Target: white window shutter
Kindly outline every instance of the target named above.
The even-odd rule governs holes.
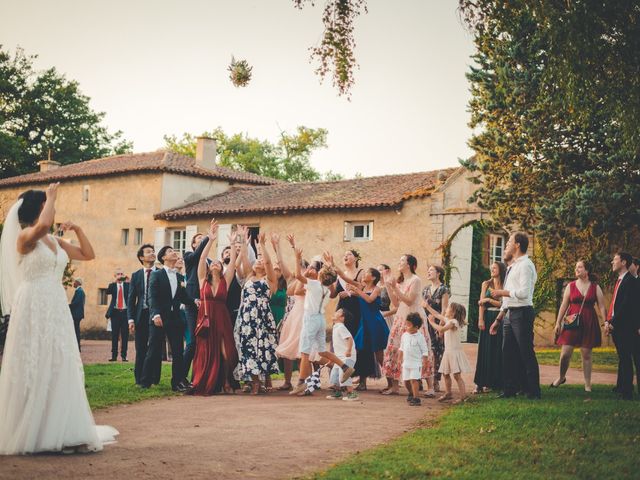
[[[194,235],[197,233],[198,229],[197,225],[187,225],[186,228],[186,236],[185,247],[185,251],[192,251],[191,245],[191,241]]]
[[[219,259],[222,253],[222,251],[228,244],[228,237],[231,233],[232,229],[232,224],[221,224],[218,226],[217,253],[216,258]]]
[[[350,226],[350,222],[346,221],[345,220],[344,224],[343,241],[348,242],[346,241],[350,241],[350,234],[349,230]]]
[[[156,227],[154,237],[154,248],[157,253],[161,248],[167,244],[167,233],[166,228],[162,227]]]

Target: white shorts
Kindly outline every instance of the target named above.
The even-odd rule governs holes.
[[[315,352],[320,353],[327,351],[326,340],[326,322],[323,314],[313,314],[309,315],[305,313],[303,319],[303,323],[300,335],[299,350],[301,353],[310,354]]]
[[[402,377],[403,381],[412,380],[420,380],[421,378],[421,372],[422,368],[421,366],[408,368],[403,366],[402,373]]]

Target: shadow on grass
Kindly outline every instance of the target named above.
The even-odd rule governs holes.
[[[543,389],[543,399],[538,401],[522,398],[503,400],[492,394],[478,396],[459,406],[453,407],[431,428],[420,428],[389,443],[354,456],[310,478],[321,479],[422,479],[429,478],[510,479],[515,478],[538,479],[584,479],[609,478],[624,479],[639,478],[640,458],[637,451],[640,440],[640,410],[637,402],[621,401],[611,392],[611,386],[597,385],[589,396],[580,386],[569,386],[558,389]]]

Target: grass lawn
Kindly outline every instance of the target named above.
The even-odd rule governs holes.
[[[102,408],[119,404],[128,404],[151,398],[163,397],[176,394],[171,389],[171,365],[163,365],[160,385],[155,385],[145,390],[139,389],[135,384],[133,370],[133,362],[126,364],[113,362],[108,364],[90,364],[84,366],[86,390],[89,402],[92,409]]]
[[[638,448],[640,440],[640,409],[637,401],[627,402],[616,399],[609,386],[597,385],[589,402],[581,386],[568,386],[552,390],[544,387],[542,400],[534,401],[523,398],[502,400],[488,394],[475,397],[463,405],[453,407],[430,427],[422,427],[382,446],[356,455],[346,461],[312,477],[318,479],[423,479],[427,478],[510,479],[515,478],[538,479],[593,479],[608,478],[625,479],[638,478],[640,467]]]
[[[617,372],[618,359],[615,348],[595,348],[592,352],[593,371],[613,372]],[[536,349],[536,354],[539,364],[550,365],[558,365],[560,354],[560,348],[547,348],[543,349]],[[570,365],[571,368],[582,368],[582,362],[579,348],[574,350]]]

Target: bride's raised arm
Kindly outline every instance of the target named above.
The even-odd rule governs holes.
[[[57,236],[56,238],[59,244],[66,252],[71,260],[89,261],[95,259],[95,253],[87,237],[81,228],[77,225],[71,222],[65,222],[60,227],[62,231],[73,231],[78,239],[79,245],[75,245]]]
[[[17,249],[20,254],[26,254],[30,252],[35,248],[37,241],[44,237],[49,233],[50,229],[53,224],[55,215],[55,203],[57,195],[57,191],[60,183],[52,183],[46,190],[46,199],[43,207],[37,220],[34,224],[27,226],[20,231],[17,240]]]

